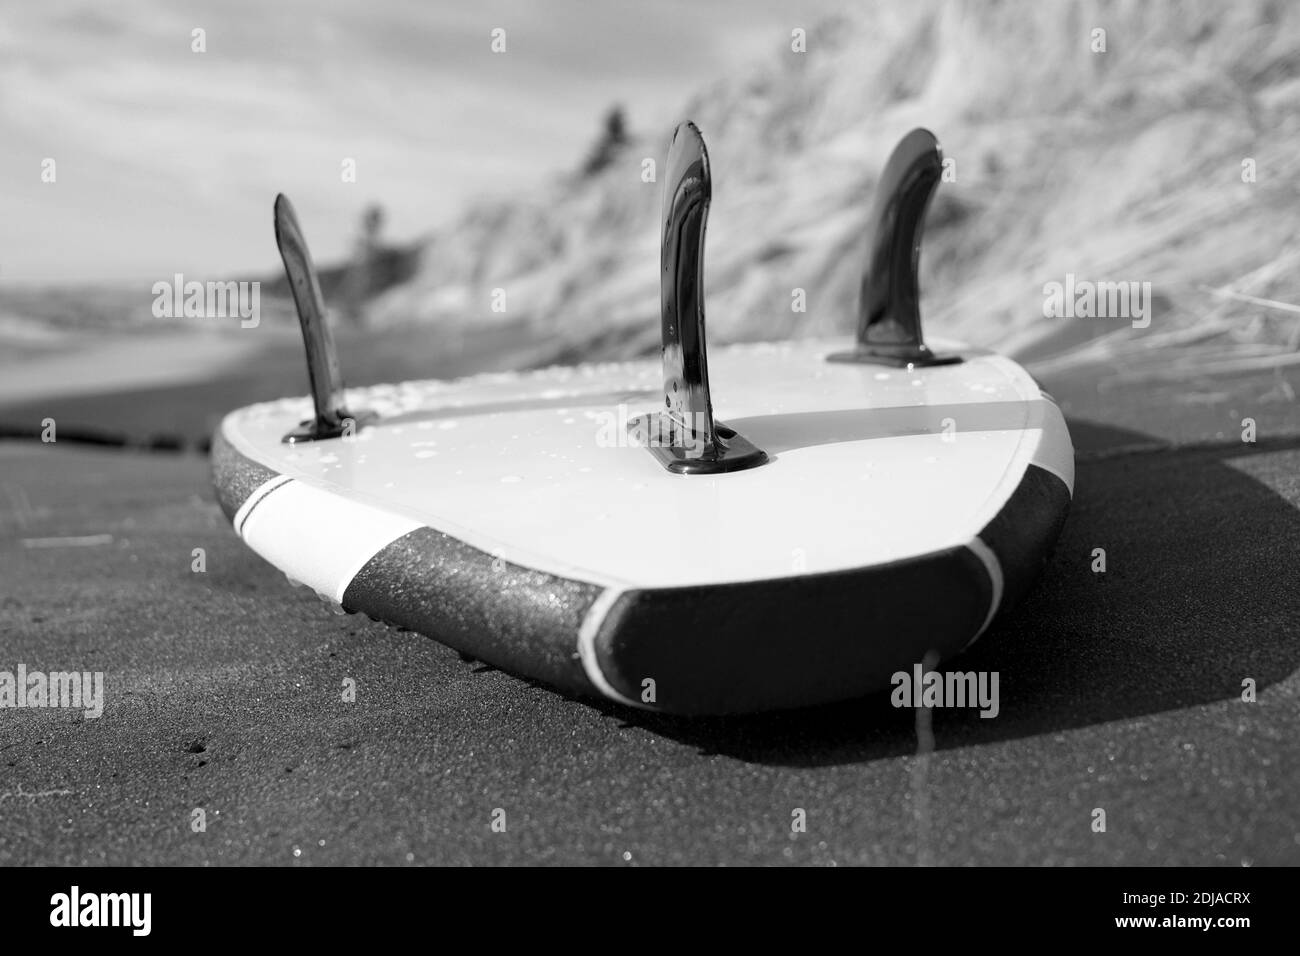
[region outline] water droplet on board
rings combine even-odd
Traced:
[[[508,475],[501,478],[501,483],[517,483],[522,481],[522,477],[515,475]]]

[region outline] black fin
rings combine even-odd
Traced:
[[[350,414],[344,406],[344,388],[337,355],[325,314],[323,299],[316,270],[292,205],[285,195],[279,193],[274,204],[274,219],[276,240],[292,292],[302,332],[315,411],[315,416],[284,436],[283,442],[292,443],[334,438],[353,433],[376,418],[374,413],[366,411]]]
[[[689,122],[677,126],[668,156],[662,217],[661,270],[661,323],[664,390],[664,410],[633,422],[632,429],[645,430],[647,447],[668,470],[682,474],[715,474],[754,467],[769,460],[764,452],[714,418],[708,377],[703,290],[703,255],[711,186],[708,155],[702,136],[694,124]]]
[[[921,240],[926,212],[942,176],[943,162],[941,146],[930,131],[918,128],[906,135],[891,153],[878,182],[872,213],[874,228],[867,268],[861,283],[856,351],[829,356],[832,361],[862,362],[897,366],[949,364],[962,361],[960,356],[938,356],[924,343],[919,308],[918,270]]]

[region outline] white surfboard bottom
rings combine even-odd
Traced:
[[[305,400],[270,403],[234,412],[222,424],[223,435],[243,455],[322,494],[276,494],[270,511],[246,529],[250,544],[296,566],[307,582],[324,543],[271,544],[296,522],[343,526],[337,535],[369,547],[377,538],[350,526],[361,523],[397,528],[428,525],[511,562],[614,589],[657,588],[776,578],[882,564],[966,544],[998,513],[1031,463],[1049,471],[1073,488],[1073,451],[1061,412],[1017,364],[999,356],[978,355],[959,365],[909,371],[827,363],[821,357],[845,344],[805,342],[723,349],[710,359],[719,394],[716,415],[773,455],[772,463],[749,471],[713,477],[669,475],[644,448],[618,443],[625,422],[656,407],[657,363],[644,362],[349,391],[350,406],[375,408],[384,418],[351,440],[288,447],[279,438],[309,411]]]

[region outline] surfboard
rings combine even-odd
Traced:
[[[343,607],[435,638],[474,658],[567,693],[673,713],[726,714],[806,706],[870,694],[929,655],[948,660],[980,636],[1029,588],[1063,525],[1073,488],[1073,451],[1064,418],[1052,398],[1012,359],[955,342],[921,340],[915,278],[921,223],[942,162],[937,143],[925,130],[908,135],[886,165],[876,203],[876,230],[856,337],[705,348],[702,261],[710,179],[704,142],[693,125],[683,124],[670,148],[661,262],[663,351],[659,358],[343,390],[305,242],[288,201],[277,199],[277,232],[307,339],[312,395],[249,406],[226,415],[213,439],[212,466],[217,499],[246,545],[285,574]]]

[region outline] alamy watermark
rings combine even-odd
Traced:
[[[154,283],[151,290],[154,296],[152,315],[157,318],[215,318],[238,317],[242,328],[256,328],[260,322],[260,281],[211,281],[204,283],[194,280],[186,281],[183,274],[176,273],[171,282],[159,281]]]
[[[15,672],[0,670],[0,708],[56,708],[81,709],[88,720],[102,716],[104,700],[104,674],[100,672],[56,672],[28,671],[25,665],[20,663]]]
[[[134,937],[148,936],[151,931],[151,893],[82,893],[77,885],[73,885],[68,893],[55,893],[50,900],[51,907],[50,924],[54,927],[131,927]]]
[[[999,672],[967,672],[951,671],[946,673],[928,669],[919,663],[914,665],[911,673],[904,671],[895,672],[890,679],[894,689],[891,695],[892,706],[900,708],[980,708],[980,718],[995,718],[999,712]]]
[[[1075,274],[1067,272],[1064,283],[1052,281],[1043,286],[1043,316],[1049,318],[1118,318],[1129,319],[1133,328],[1144,329],[1150,326],[1152,302],[1151,283],[1134,281],[1096,282],[1076,279]]]
[[[631,415],[627,405],[619,404],[616,411],[601,411],[591,415],[597,423],[596,443],[598,447],[606,448],[623,447],[679,447],[685,449],[687,457],[699,457],[705,452],[707,417],[702,413],[695,413],[694,427],[688,427],[678,420],[664,413]]]

